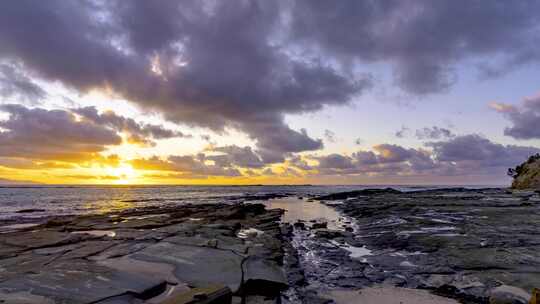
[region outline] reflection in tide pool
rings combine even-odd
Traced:
[[[273,199],[262,203],[269,209],[275,209],[277,208],[286,210],[286,211],[282,218],[282,222],[293,223],[301,220],[303,221],[320,220],[328,222],[328,229],[340,229],[339,220],[341,217],[337,211],[317,201],[309,201],[295,197],[285,197],[287,198]]]

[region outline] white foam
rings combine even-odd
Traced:
[[[366,246],[358,247],[352,246],[348,244],[341,244],[335,241],[331,241],[331,243],[339,247],[344,249],[349,252],[349,256],[352,258],[360,258],[366,256],[372,255],[372,251],[368,249],[367,248]]]
[[[239,238],[243,238],[256,237],[261,235],[265,233],[264,232],[260,230],[253,228],[249,228],[247,229],[243,229],[239,231],[237,235]]]
[[[400,263],[400,266],[403,267],[416,267],[418,266],[414,264],[409,261],[404,261]]]

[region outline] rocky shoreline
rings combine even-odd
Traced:
[[[540,235],[537,225],[540,220],[540,194],[533,192],[513,192],[503,189],[473,189],[455,188],[445,189],[402,192],[391,189],[358,191],[334,194],[317,198],[343,214],[345,222],[354,222],[354,231],[345,224],[341,230],[317,229],[321,226],[304,228],[304,222],[294,226],[306,230],[299,255],[316,256],[317,261],[309,272],[315,285],[329,287],[333,289],[358,289],[374,286],[400,287],[427,290],[435,294],[455,299],[462,303],[527,303],[534,288],[540,287]]]
[[[242,303],[275,303],[288,284],[282,267],[284,257],[282,233],[279,221],[282,210],[266,210],[262,204],[213,205],[190,205],[166,208],[145,208],[103,215],[61,217],[50,220],[45,224],[17,231],[0,234],[0,303]]]
[[[355,303],[360,299],[365,303],[526,303],[533,289],[540,286],[540,234],[536,226],[540,219],[540,194],[533,192],[513,192],[503,189],[475,189],[453,188],[405,192],[389,189],[362,190],[307,198],[268,197],[278,205],[252,203],[191,205],[141,208],[99,215],[69,216],[57,217],[37,226],[19,227],[14,231],[0,233],[0,303],[20,304],[47,303],[237,303],[342,304]],[[325,207],[322,218],[294,219],[276,206],[295,213]]]

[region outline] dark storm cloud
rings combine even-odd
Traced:
[[[504,115],[512,124],[512,126],[505,129],[503,134],[518,139],[540,139],[540,96],[530,98],[526,98],[522,105],[517,106],[495,103],[490,105],[496,110]]]
[[[369,165],[376,164],[378,161],[377,156],[374,152],[370,151],[359,151],[352,154],[352,158],[360,165]]]
[[[58,81],[81,92],[99,89],[110,91],[144,108],[161,112],[169,121],[221,130],[229,126],[245,132],[257,142],[257,150],[266,162],[280,162],[291,153],[321,149],[322,141],[308,137],[306,132],[291,129],[284,121],[284,115],[317,111],[328,105],[343,105],[372,85],[371,78],[363,72],[361,64],[382,62],[392,64],[396,81],[407,91],[418,94],[438,92],[447,88],[455,81],[455,65],[465,60],[499,57],[516,65],[538,59],[534,44],[538,41],[539,1],[502,2],[464,1],[296,1],[291,3],[283,1],[98,1],[75,2],[56,0],[46,1],[0,1],[0,59],[20,61],[28,70],[47,80]],[[360,64],[352,68],[351,62]]]
[[[37,84],[30,78],[22,73],[20,69],[16,65],[0,64],[0,97],[6,98],[15,97],[27,103],[37,103],[48,94]]]
[[[397,163],[407,161],[413,162],[419,160],[428,160],[424,157],[426,156],[426,151],[422,150],[400,147],[402,146],[391,144],[380,144],[373,147],[374,150],[378,153],[377,157],[378,163]]]
[[[428,143],[426,146],[433,150],[407,148],[396,145],[384,144],[375,146],[372,151],[357,151],[350,156],[337,154],[333,154],[317,158],[319,164],[315,167],[322,175],[392,175],[396,176],[419,175],[437,176],[483,174],[499,174],[503,177],[508,167],[512,167],[522,162],[531,155],[540,151],[538,148],[530,147],[498,144],[478,135],[465,135],[442,141]]]
[[[119,162],[118,155],[103,156],[98,153],[104,151],[110,146],[122,144],[120,133],[128,135],[128,141],[139,144],[151,144],[152,140],[176,137],[186,137],[182,133],[166,129],[160,126],[139,123],[132,119],[117,115],[112,112],[98,113],[96,109],[92,107],[83,108],[72,110],[49,110],[38,108],[28,108],[21,105],[8,104],[0,106],[0,111],[9,114],[8,118],[0,121],[0,165],[22,169],[59,168],[67,166],[64,162],[77,162],[83,167],[89,162],[102,165],[117,166]]]
[[[191,137],[178,131],[169,130],[157,125],[147,124],[143,124],[135,121],[134,119],[128,118],[118,115],[111,111],[99,113],[95,107],[86,107],[71,110],[85,119],[90,121],[95,124],[109,127],[119,132],[125,133],[128,137],[129,142],[148,145],[154,144],[152,139],[163,139],[179,137]]]
[[[106,149],[107,145],[117,145],[121,143],[121,139],[114,130],[91,122],[83,121],[78,121],[72,113],[60,110],[29,109],[20,105],[0,105],[0,111],[8,113],[10,118],[0,121],[0,128],[5,130],[0,132],[0,156],[9,157],[18,157],[42,160],[76,161],[85,160]]]
[[[245,126],[253,133],[261,135],[258,137],[254,137],[258,142],[257,146],[259,155],[260,155],[265,163],[281,162],[285,160],[285,156],[289,156],[291,153],[309,150],[317,150],[322,148],[323,146],[322,140],[309,137],[305,129],[301,129],[300,131],[296,131],[289,128],[284,124],[275,124],[270,121],[265,123],[260,122],[255,125]]]
[[[484,167],[510,167],[519,164],[525,160],[531,155],[540,151],[538,148],[512,145],[504,145],[492,142],[485,138],[475,134],[455,137],[454,139],[447,141],[429,143],[428,145],[432,147],[435,159],[442,162],[465,162],[474,163],[479,166]]]
[[[219,152],[219,155],[214,155],[206,156],[207,159],[212,160],[218,165],[222,167],[229,166],[235,166],[247,168],[260,168],[265,166],[265,164],[262,160],[260,156],[255,153],[249,146],[244,147],[240,147],[235,145],[228,145],[230,146],[215,147],[210,150],[213,152]]]
[[[264,1],[252,2],[218,2],[213,5],[204,1],[137,2],[113,1],[98,5],[81,5],[60,1],[43,2],[21,1],[0,3],[0,56],[19,59],[43,77],[60,81],[81,91],[105,87],[144,107],[163,112],[167,119],[177,122],[204,126],[219,130],[228,125],[243,130],[258,142],[258,146],[267,159],[281,160],[284,153],[318,149],[322,147],[321,142],[308,137],[306,133],[290,129],[283,121],[285,113],[299,113],[321,109],[325,104],[343,104],[370,84],[367,79],[346,76],[339,70],[318,60],[298,59],[288,55],[285,48],[273,43],[272,36],[279,32],[281,11],[277,3]]]
[[[332,154],[322,157],[318,158],[319,164],[319,168],[324,169],[328,168],[337,169],[349,169],[354,167],[353,164],[352,160],[350,157],[341,155],[339,154]]]
[[[294,167],[301,170],[312,170],[313,168],[307,161],[300,156],[296,155],[295,155],[287,159],[287,163],[288,167]]]
[[[500,56],[503,63],[484,62],[482,72],[488,69],[504,73],[504,69],[510,69],[523,64],[540,59],[536,45],[540,37],[538,30],[540,23],[538,16],[540,9],[540,1],[505,2],[501,1],[363,1],[347,0],[338,2],[317,0],[315,1],[296,1],[292,13],[293,32],[296,39],[344,60],[358,60],[362,62],[375,62],[388,61],[393,62],[396,82],[409,92],[420,94],[439,92],[451,86],[456,79],[455,64],[462,60],[483,60],[482,56]]]
[[[430,128],[426,127],[416,130],[416,138],[423,140],[427,139],[432,140],[436,140],[454,137],[456,135],[450,130],[445,128],[434,126]]]

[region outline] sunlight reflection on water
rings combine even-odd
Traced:
[[[115,211],[120,211],[128,209],[135,207],[135,204],[132,202],[126,202],[115,200],[111,200],[109,201],[102,201],[88,202],[84,204],[84,208],[89,209],[96,213],[101,214],[107,213]]]

